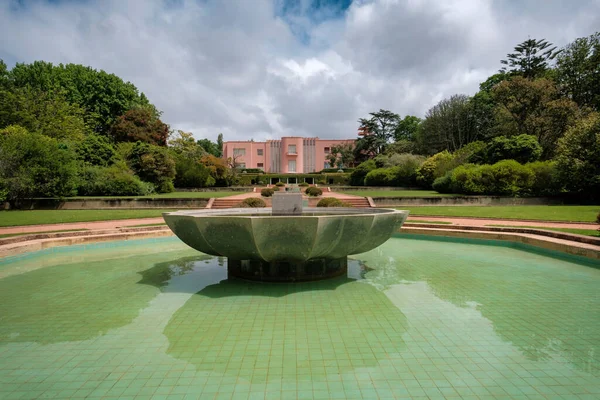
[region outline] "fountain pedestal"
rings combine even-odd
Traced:
[[[334,277],[347,274],[347,256],[333,259],[313,259],[305,261],[273,261],[269,262],[261,260],[252,259],[242,260],[228,258],[228,278],[241,278],[251,280],[274,282],[291,282],[310,281]]]

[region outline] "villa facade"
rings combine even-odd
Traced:
[[[243,141],[228,141],[223,143],[223,158],[234,158],[236,162],[241,168],[259,168],[268,173],[305,173],[318,172],[325,168],[334,168],[328,162],[326,158],[331,152],[331,148],[343,144],[354,144],[354,139],[331,140],[315,138],[295,137],[283,137],[279,140],[269,140],[265,142]]]

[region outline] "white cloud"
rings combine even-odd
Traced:
[[[560,1],[422,0],[403,0],[355,1],[341,18],[329,18],[336,14],[329,8],[312,15],[308,1],[301,2],[298,8],[284,18],[279,16],[284,0],[194,1],[169,2],[107,0],[79,2],[68,1],[51,4],[43,1],[26,1],[23,7],[12,1],[0,3],[0,56],[8,62],[31,62],[39,59],[59,63],[81,63],[114,73],[134,83],[164,112],[163,119],[174,128],[192,131],[198,137],[216,138],[217,133],[223,132],[226,140],[263,139],[295,134],[342,138],[355,136],[358,118],[380,108],[421,116],[436,102],[455,93],[474,93],[481,82],[500,67],[499,61],[518,43],[530,36],[563,45],[577,37],[589,35],[600,25],[600,3],[596,0],[565,3]]]

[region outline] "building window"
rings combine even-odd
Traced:
[[[236,166],[237,164],[237,168],[241,169],[245,169],[246,167],[246,163],[237,163]]]
[[[257,155],[259,156],[263,156],[263,149],[257,149]]]
[[[260,169],[264,168],[264,164],[262,163],[257,163],[257,168],[262,168]]]
[[[289,160],[288,163],[288,172],[296,172],[296,160]]]
[[[330,168],[330,166],[329,162],[324,162],[324,169],[326,169]]]
[[[236,156],[245,156],[245,148],[234,148],[233,151],[233,155]]]
[[[288,145],[288,154],[296,154],[296,145]]]
[[[331,150],[330,151],[330,147],[325,147],[324,149],[324,153],[327,154],[329,154]]]

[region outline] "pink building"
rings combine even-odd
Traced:
[[[336,166],[330,166],[326,158],[330,153],[332,147],[346,143],[353,144],[355,139],[335,140],[325,140],[317,138],[291,137],[282,137],[281,140],[269,140],[265,142],[239,141],[228,141],[223,143],[223,158],[234,158],[241,168],[259,168],[268,173],[305,173],[318,172],[325,168],[332,168]]]

